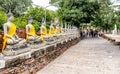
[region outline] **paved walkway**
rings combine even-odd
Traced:
[[[107,41],[101,38],[96,38],[92,39],[86,39],[79,42],[79,43],[74,46],[73,46],[69,49],[63,54],[56,59],[40,71],[36,74],[120,74],[120,50],[118,46],[115,46],[110,43]]]

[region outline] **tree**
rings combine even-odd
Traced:
[[[79,27],[81,23],[90,23],[90,22],[95,20],[95,16],[97,11],[99,11],[99,5],[97,1],[82,0],[59,0],[61,2],[58,4],[60,8],[59,11],[59,12],[62,17],[61,17],[63,21],[74,25],[75,25]],[[55,1],[59,1],[57,0],[51,0],[50,4],[51,2],[51,4],[57,2]]]
[[[18,15],[22,14],[27,11],[29,6],[31,6],[32,1],[30,0],[0,0],[0,8],[7,13],[8,13],[9,9],[10,10],[17,16],[20,16]]]
[[[101,28],[102,29],[107,31],[109,28],[109,30],[113,29],[114,25],[112,24],[115,24],[115,19],[116,21],[114,14],[115,16],[114,10],[108,5],[110,4],[109,0],[100,0],[99,5],[99,12],[98,10],[96,17],[95,15],[95,20],[91,23],[94,25]]]

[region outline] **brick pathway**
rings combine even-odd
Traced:
[[[77,44],[69,49],[63,54],[56,59],[54,61],[47,65],[47,66],[37,73],[38,74],[120,74],[120,50],[118,46],[115,46],[110,43],[107,41],[101,38],[95,38],[93,39],[86,39],[81,41]]]

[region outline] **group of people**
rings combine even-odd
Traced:
[[[31,17],[32,16],[28,17],[28,24],[26,26],[26,38],[24,39],[18,37],[16,33],[16,29],[17,31],[16,26],[14,23],[12,23],[14,19],[14,17],[12,13],[10,12],[7,14],[8,22],[3,25],[4,31],[4,36],[3,40],[4,40],[2,49],[2,53],[4,53],[4,50],[7,44],[10,45],[19,44],[17,45],[22,44],[23,44],[30,40],[37,41],[38,41],[42,40],[44,43],[44,38],[47,36],[51,36],[55,34],[59,34],[61,32],[61,28],[60,27],[58,18],[55,18],[54,22],[51,22],[51,25],[49,31],[46,27],[46,24],[44,20],[43,21],[42,25],[40,29],[40,36],[37,35],[35,29],[34,25],[33,24],[33,18]]]
[[[82,39],[86,37],[90,37],[95,38],[93,37],[98,37],[98,30],[96,28],[92,29],[86,29],[82,28],[81,30],[80,28],[80,38]]]

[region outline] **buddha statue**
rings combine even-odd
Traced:
[[[40,28],[40,32],[43,43],[46,36],[47,38],[48,36],[48,34],[45,21],[44,20],[43,18],[42,20],[42,26]]]
[[[55,17],[54,22],[54,24],[58,24],[59,22],[59,21],[58,17]]]
[[[56,30],[55,28],[56,31],[55,32],[57,37],[56,38],[57,42],[60,42],[62,37],[62,34],[61,29],[62,31],[60,24],[58,22],[56,25]]]
[[[59,25],[60,27],[59,22],[59,21],[58,17],[55,17],[54,22],[55,34],[58,34],[58,30],[60,30]]]
[[[55,23],[54,25],[53,21],[51,21],[50,30],[50,36],[53,36],[55,33]]]
[[[58,40],[60,37],[61,28],[60,27],[58,23],[57,24],[55,20],[54,23],[52,20],[50,28],[50,33],[53,38],[54,42],[58,42]]]
[[[42,19],[42,24],[40,32],[42,39],[43,42],[47,45],[51,44],[52,42],[53,44],[53,38],[52,38],[49,30],[49,33],[46,27],[46,25],[44,19]]]
[[[61,29],[60,24],[57,24],[56,27],[56,34],[60,34],[61,33]]]
[[[28,24],[26,26],[26,39],[29,43],[29,41],[33,41],[35,43],[40,43],[41,41],[41,37],[36,35],[36,33],[34,25],[31,23],[33,23],[33,19],[34,18],[30,17],[28,19]]]
[[[2,49],[2,53],[4,53],[5,48],[6,50],[9,49],[13,49],[18,47],[19,46],[26,45],[26,40],[24,39],[19,38],[17,34],[16,33],[16,25],[13,23],[12,23],[14,19],[14,17],[12,13],[10,11],[7,15],[8,22],[3,25],[4,33],[4,35],[3,40],[4,40]],[[9,46],[11,47],[8,47]]]

